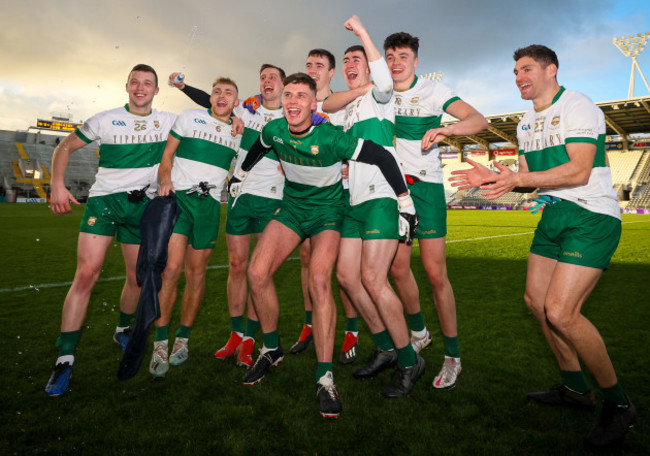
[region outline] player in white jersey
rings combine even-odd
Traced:
[[[418,356],[411,345],[401,302],[389,283],[387,275],[399,243],[398,206],[395,195],[385,178],[376,166],[357,162],[349,162],[349,205],[344,218],[337,269],[337,279],[369,326],[377,346],[368,364],[354,372],[354,377],[360,379],[374,377],[386,368],[399,365],[391,385],[382,392],[387,397],[399,397],[408,394],[416,381],[425,370],[424,359]],[[395,113],[392,78],[385,62],[358,16],[354,15],[345,23],[345,27],[359,37],[364,46],[353,46],[344,52],[343,73],[349,91],[334,94],[324,102],[326,112],[344,106],[343,128],[355,135],[378,143],[394,155],[394,121]],[[371,74],[375,84],[368,82]]]
[[[479,185],[490,200],[512,190],[539,188],[539,200],[544,206],[544,212],[535,233],[528,261],[525,302],[536,317],[560,367],[562,385],[547,391],[528,394],[528,398],[539,403],[594,411],[596,400],[581,370],[580,358],[593,375],[601,390],[604,401],[600,418],[587,437],[587,443],[597,448],[621,444],[628,429],[636,420],[636,410],[621,388],[603,340],[595,326],[581,312],[582,306],[594,288],[617,247],[621,232],[621,217],[605,153],[605,124],[603,112],[582,93],[566,90],[558,84],[556,76],[559,63],[555,52],[543,45],[532,45],[514,52],[516,83],[523,99],[532,100],[534,108],[523,117],[517,128],[519,147],[519,172],[513,172],[495,161],[499,174],[475,163],[469,171],[453,172],[453,185],[465,188]]]
[[[159,195],[166,196],[173,190],[176,194],[177,202],[182,211],[169,241],[167,263],[162,275],[162,285],[159,294],[161,316],[155,321],[156,332],[149,370],[154,377],[164,377],[170,365],[177,366],[183,364],[189,356],[189,335],[204,296],[208,260],[215,246],[220,222],[220,195],[229,174],[230,165],[237,153],[241,137],[232,137],[231,113],[238,100],[238,88],[233,80],[219,77],[214,83],[211,98],[211,108],[207,110],[190,109],[182,112],[172,127],[163,155],[158,173],[160,182]],[[168,354],[168,329],[177,294],[177,283],[184,269],[186,281],[182,302],[181,324],[177,332],[172,351]]]
[[[269,155],[262,160],[250,174],[246,189],[238,199],[236,205],[233,197],[229,199],[226,227],[226,239],[229,257],[229,269],[227,285],[228,305],[231,321],[231,332],[227,343],[215,352],[215,358],[224,359],[237,355],[237,365],[251,366],[256,334],[259,323],[253,304],[247,290],[246,272],[252,235],[259,236],[275,211],[278,207],[283,195],[284,177],[276,157]],[[281,105],[282,83],[285,73],[282,68],[269,64],[263,64],[260,69],[260,81],[261,105],[250,111],[240,105],[236,106],[233,113],[244,122],[244,129],[235,169],[236,172],[262,129],[269,121],[283,116]],[[198,103],[205,105],[207,93],[178,82],[176,86]],[[244,327],[244,313],[248,302],[247,319]],[[174,80],[177,73],[172,73],[169,78],[170,82]]]
[[[446,225],[446,205],[440,164],[438,143],[451,136],[475,134],[488,127],[486,119],[469,104],[461,100],[444,85],[416,77],[415,72],[418,62],[419,39],[401,31],[387,37],[384,43],[385,56],[393,78],[395,94],[396,151],[407,177],[407,181],[420,218],[417,235],[422,262],[433,290],[433,296],[443,336],[445,357],[442,368],[433,381],[433,387],[440,389],[452,388],[461,370],[455,300],[452,287],[447,274],[445,247]],[[422,318],[418,287],[410,267],[411,245],[400,244],[391,271],[394,281],[408,317],[412,332],[412,343],[418,352],[432,342]],[[459,122],[441,128],[441,118],[444,111],[457,118]]]
[[[316,82],[317,112],[322,113],[324,101],[333,93],[330,86],[333,77],[335,73],[335,59],[333,54],[327,50],[317,48],[309,51],[304,71]],[[312,339],[312,304],[308,289],[309,265],[311,253],[311,242],[308,237],[302,242],[300,250],[301,260],[301,278],[304,304],[305,308],[305,321],[297,342],[292,345],[289,351],[292,355],[305,351]],[[344,290],[340,288],[340,295],[346,319],[346,323],[343,346],[339,355],[339,363],[348,364],[354,362],[357,356],[358,336],[357,313]],[[343,123],[344,111],[342,111],[327,114],[330,122],[340,127]],[[344,188],[347,181],[344,180]]]
[[[153,97],[159,92],[157,73],[148,65],[139,64],[132,69],[127,80],[128,103],[123,107],[103,112],[91,117],[78,129],[63,140],[55,149],[52,160],[52,182],[51,209],[54,214],[71,213],[70,203],[79,204],[63,182],[70,154],[95,140],[99,142],[100,158],[96,180],[92,187],[80,228],[75,276],[63,306],[61,332],[56,344],[60,354],[45,390],[47,394],[54,397],[64,393],[68,387],[74,361],[74,353],[88,305],[91,292],[99,276],[106,252],[115,234],[122,247],[127,276],[120,300],[120,318],[113,338],[124,350],[128,342],[130,320],[135,313],[140,293],[136,278],[136,265],[140,240],[140,219],[149,200],[144,194],[148,188],[155,189],[155,177],[167,136],[176,116],[170,113],[152,110]]]

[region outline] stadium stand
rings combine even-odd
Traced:
[[[32,133],[5,131],[0,131],[0,174],[5,189],[10,188],[16,190],[17,196],[47,198],[49,191],[50,175],[52,154],[60,136],[40,133]],[[65,183],[77,199],[85,200],[88,196],[88,192],[94,180],[99,160],[96,144],[92,143],[72,154],[66,173]]]

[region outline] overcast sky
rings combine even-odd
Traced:
[[[176,112],[195,107],[182,93],[165,85],[169,72],[184,71],[188,83],[207,90],[217,76],[230,76],[238,82],[242,98],[258,92],[258,66],[266,62],[282,66],[288,73],[303,71],[308,50],[318,47],[329,49],[338,58],[334,90],[346,88],[339,70],[343,51],[359,40],[342,25],[351,14],[358,13],[380,50],[385,37],[393,32],[406,31],[421,38],[418,73],[443,72],[442,81],[487,116],[528,109],[530,105],[520,99],[514,83],[512,53],[516,48],[537,42],[556,50],[560,61],[558,80],[563,86],[584,92],[595,101],[626,99],[632,62],[612,44],[612,38],[650,31],[650,2],[646,0],[544,0],[540,1],[486,0],[465,1],[411,0],[308,0],[232,1],[98,0],[20,1],[0,0],[0,129],[25,129],[35,124],[37,119],[68,113],[73,121],[82,121],[97,112],[123,105],[128,100],[124,88],[129,68],[138,63],[148,63],[157,70],[162,84],[154,103],[156,109]],[[650,81],[650,48],[637,60]],[[636,96],[648,96],[648,91],[637,72]]]

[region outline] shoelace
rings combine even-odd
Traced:
[[[319,393],[321,389],[325,389],[331,399],[335,401],[338,398],[338,394],[335,385],[323,385],[321,383],[319,391]]]

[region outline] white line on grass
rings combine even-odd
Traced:
[[[0,293],[22,291],[32,289],[38,291],[42,288],[52,288],[70,286],[73,282],[68,282],[54,283],[46,284],[32,285],[20,287],[0,289]],[[506,237],[534,234],[534,230],[529,232],[525,232],[519,233],[498,235],[464,239],[454,240],[446,240],[447,245],[451,243],[466,242],[484,240]],[[113,277],[99,278],[97,282],[105,282],[119,280],[124,280],[127,276],[117,276]],[[215,265],[211,266],[208,266],[208,269],[221,269],[229,267],[228,265]],[[638,223],[645,223],[650,222],[650,220],[640,220],[634,221],[623,222],[623,224]],[[295,260],[300,259],[297,257],[291,257],[287,260]]]

